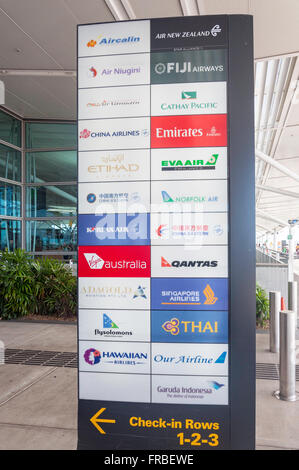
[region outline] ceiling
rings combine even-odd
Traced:
[[[298,85],[299,71],[299,37],[298,33],[299,15],[299,0],[90,0],[86,2],[79,0],[0,0],[0,79],[4,81],[6,89],[6,108],[25,118],[76,120],[76,28],[78,24],[130,19],[192,15],[227,14],[252,14],[254,19],[256,148],[299,175],[299,89]],[[256,168],[258,188],[256,193],[257,215],[257,229],[259,233],[281,226],[290,218],[299,217],[298,198],[272,192],[260,188],[265,186],[299,193],[299,179],[293,179],[258,158]],[[66,76],[1,75],[1,70],[17,70],[74,72]],[[265,217],[265,213],[274,220]]]

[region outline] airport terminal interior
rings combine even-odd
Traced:
[[[18,249],[25,250],[33,260],[53,259],[70,266],[73,278],[77,276],[78,254],[77,247],[78,179],[77,156],[78,145],[77,122],[77,25],[163,18],[214,15],[253,15],[254,63],[255,200],[256,218],[256,281],[267,299],[270,292],[279,292],[279,310],[294,310],[297,317],[299,269],[299,0],[88,0],[0,0],[0,252],[12,253]],[[4,318],[0,323],[0,343],[6,351],[5,364],[0,365],[0,449],[77,449],[77,325],[74,317],[48,321],[39,317],[35,320]],[[281,373],[279,350],[271,350],[269,318],[256,327],[256,450],[299,450],[299,330],[295,325],[295,400],[278,400],[272,393],[279,390]],[[137,295],[144,295],[141,284]],[[91,189],[86,199],[93,197]]]

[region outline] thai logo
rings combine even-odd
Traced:
[[[179,320],[176,318],[174,318],[169,321],[166,321],[162,326],[162,328],[165,330],[163,331],[169,332],[173,335],[177,335],[179,332]]]
[[[80,139],[82,138],[86,139],[86,138],[90,137],[91,132],[87,129],[85,129],[81,131],[80,134]]]
[[[192,99],[196,99],[197,98],[197,94],[196,91],[192,91],[190,92],[182,92],[181,94],[181,98],[184,99],[188,100]]]
[[[147,298],[145,294],[145,290],[146,288],[141,286],[140,284],[136,290],[133,295],[133,299],[138,298],[136,297],[141,297],[146,299]]]
[[[102,269],[104,264],[104,260],[100,258],[97,254],[93,253],[84,253],[84,256],[91,270],[92,269]]]
[[[119,328],[107,314],[103,314],[103,328],[116,329],[118,329]]]
[[[215,25],[211,30],[211,33],[213,37],[216,37],[218,33],[221,33],[221,29],[219,25]]]
[[[97,350],[93,348],[89,348],[91,349],[86,350],[84,354],[84,356],[85,362],[89,364],[90,365],[95,365],[101,362],[101,356],[100,351]]]
[[[212,305],[215,304],[218,299],[219,298],[215,297],[214,292],[208,283],[207,285],[203,292],[206,298],[204,304],[208,305]]]

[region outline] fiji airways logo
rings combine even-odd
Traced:
[[[92,39],[86,43],[88,44],[86,44],[88,48],[93,48],[96,46],[100,46],[104,45],[105,46],[116,45],[124,43],[138,43],[141,39],[140,37],[136,36],[130,36],[111,38],[113,37],[107,37],[100,35],[96,38],[98,40]]]

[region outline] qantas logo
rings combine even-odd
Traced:
[[[182,260],[184,261],[175,260],[170,263],[163,257],[161,255],[161,267],[165,267],[169,268],[174,267],[178,268],[183,267],[217,267],[218,265],[218,261],[212,261],[192,260]]]

